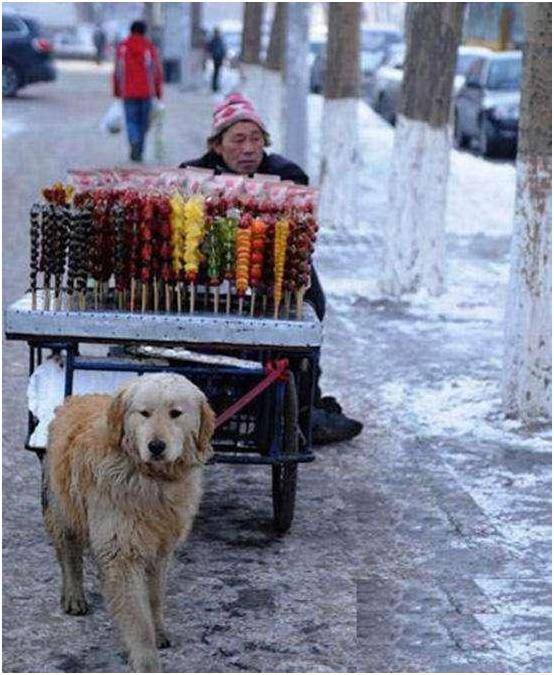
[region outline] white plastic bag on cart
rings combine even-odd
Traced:
[[[54,416],[55,410],[64,401],[65,375],[65,360],[61,357],[55,356],[48,359],[35,369],[29,380],[27,391],[29,411],[38,419],[38,424],[31,436],[28,444],[33,448],[42,448],[46,447],[48,427]],[[73,394],[114,394],[126,381],[135,377],[135,373],[126,372],[94,371],[74,370]]]
[[[121,100],[117,99],[111,103],[100,124],[101,130],[107,133],[114,134],[121,132],[124,126],[124,115],[123,104]]]

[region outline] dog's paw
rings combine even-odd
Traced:
[[[165,649],[171,647],[171,643],[164,630],[160,630],[156,632],[156,645],[158,649]]]
[[[82,593],[73,594],[67,593],[62,595],[61,602],[62,609],[68,614],[77,616],[87,614],[89,611],[89,607]]]

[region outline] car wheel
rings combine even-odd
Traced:
[[[2,64],[3,74],[3,80],[2,84],[3,86],[3,97],[12,97],[16,95],[19,87],[19,76],[15,67],[10,64]]]
[[[481,156],[485,158],[491,156],[493,152],[493,143],[490,137],[488,130],[488,125],[486,119],[482,118],[481,117],[479,125],[478,146],[478,151]]]
[[[457,148],[462,149],[467,148],[469,141],[468,136],[461,131],[458,115],[459,114],[455,113],[454,118],[454,136],[455,144]]]

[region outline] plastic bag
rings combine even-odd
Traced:
[[[122,101],[118,99],[112,102],[102,120],[100,126],[102,130],[108,133],[115,134],[122,131],[124,124],[124,114]]]
[[[153,129],[154,145],[154,159],[158,162],[164,161],[165,155],[164,128],[165,110],[165,106],[159,99],[153,98],[150,113],[150,128]]]

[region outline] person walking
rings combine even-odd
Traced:
[[[213,32],[213,35],[211,39],[208,43],[208,52],[213,62],[212,91],[215,92],[219,91],[220,86],[219,81],[220,70],[226,55],[226,49],[224,41],[218,28],[216,27]]]
[[[95,28],[93,35],[93,40],[96,51],[96,62],[98,66],[103,62],[105,56],[106,42],[106,36],[101,26],[97,25]]]
[[[179,168],[191,166],[212,169],[216,174],[227,173],[250,175],[257,173],[277,175],[283,180],[289,180],[301,185],[307,185],[309,181],[308,177],[301,167],[281,155],[265,152],[265,148],[270,145],[270,136],[262,119],[251,102],[240,94],[236,93],[228,96],[215,108],[211,132],[207,140],[207,152],[200,157],[183,162]],[[337,400],[332,396],[323,396],[319,385],[320,371],[318,371],[312,420],[312,440],[315,445],[322,445],[349,440],[360,434],[363,428],[362,423],[346,416]],[[316,271],[312,265],[311,274],[311,285],[305,296],[305,300],[312,305],[320,321],[324,320],[326,307],[325,296]]]
[[[130,35],[117,46],[113,79],[113,92],[115,97],[123,99],[127,132],[130,148],[130,160],[141,163],[145,139],[148,128],[152,97],[162,98],[162,70],[155,45],[145,36],[147,29],[146,24],[140,20],[132,23],[130,30]]]

